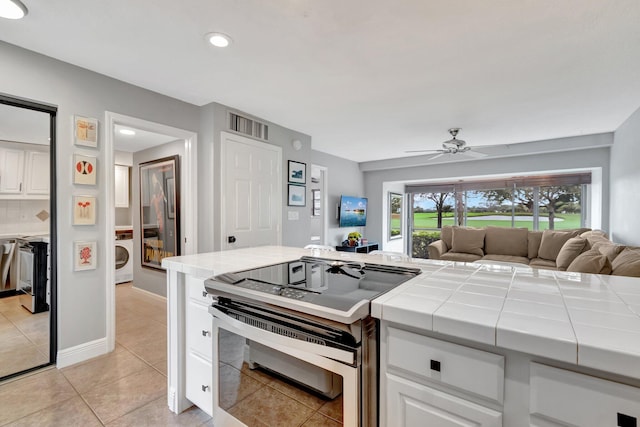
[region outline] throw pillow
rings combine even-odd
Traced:
[[[542,231],[529,231],[528,236],[528,253],[527,257],[530,259],[538,258],[538,253],[542,237]]]
[[[623,245],[618,245],[611,242],[607,240],[603,240],[601,241],[597,241],[592,245],[592,249],[596,249],[600,251],[604,255],[606,255],[609,260],[613,263],[614,259],[627,247]]]
[[[556,260],[556,264],[557,268],[561,270],[565,270],[573,261],[582,252],[586,242],[586,240],[578,237],[574,237],[569,239],[562,247],[557,256]]]
[[[440,237],[444,242],[446,244],[447,250],[451,250],[452,246],[452,233],[453,227],[451,226],[443,226],[441,230],[441,234]]]
[[[612,264],[613,271],[612,274],[614,275],[636,277],[640,277],[640,250],[637,250],[626,248],[615,258]]]
[[[490,226],[486,228],[484,252],[487,254],[505,255],[527,257],[528,253],[528,228],[511,228]]]
[[[612,270],[611,264],[607,257],[599,252],[598,250],[591,249],[581,254],[572,261],[566,271],[570,272],[574,272],[598,274],[610,274]]]
[[[452,252],[475,254],[480,256],[484,256],[483,248],[484,244],[485,230],[459,227],[453,228],[452,245]]]
[[[538,254],[539,258],[556,261],[558,254],[563,246],[569,239],[573,237],[572,234],[563,231],[547,230],[543,230],[542,237]]]

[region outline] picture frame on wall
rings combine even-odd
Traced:
[[[95,186],[96,184],[97,169],[96,164],[97,157],[78,154],[74,154],[73,163],[74,167],[73,174],[73,183],[81,185],[90,185]]]
[[[93,270],[97,268],[97,242],[93,241],[76,241],[73,243],[74,257],[73,255],[74,263],[74,271]]]
[[[306,206],[306,186],[292,184],[288,184],[288,206],[297,206],[302,207]]]
[[[90,196],[73,196],[73,225],[95,225],[96,221],[96,197]]]
[[[141,245],[141,267],[162,270],[162,258],[180,255],[180,211],[179,156],[175,155],[139,164],[140,191]]]
[[[96,148],[98,147],[98,120],[94,118],[89,118],[77,115],[73,115],[74,141],[75,145]]]
[[[297,162],[290,160],[288,162],[288,182],[302,184],[306,184],[306,163]]]

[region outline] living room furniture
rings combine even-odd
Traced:
[[[366,244],[357,246],[336,246],[337,251],[351,252],[362,253],[368,253],[375,250],[379,250],[379,244],[375,242],[371,242]]]

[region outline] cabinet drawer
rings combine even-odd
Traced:
[[[502,356],[431,338],[395,328],[388,327],[388,366],[408,372],[423,378],[488,398],[501,404],[503,403],[504,376],[504,357]]]
[[[213,320],[212,316],[208,311],[208,307],[191,302],[187,303],[186,336],[186,343],[188,350],[195,352],[210,362],[212,358],[212,334]]]
[[[212,390],[213,382],[212,364],[191,353],[187,353],[186,370],[187,373],[185,391],[186,398],[208,414],[210,416],[212,416],[213,401],[213,394]]]
[[[439,426],[474,426],[497,427],[502,426],[502,413],[493,410],[428,387],[414,383],[410,381],[387,373],[386,379],[387,385],[387,403],[386,420],[382,421],[388,427],[400,426],[404,427]]]
[[[556,422],[560,425],[568,425],[585,427],[616,426],[626,427],[640,425],[640,389],[626,385],[535,363],[531,363],[530,370],[530,413],[533,421],[539,419]]]
[[[191,276],[186,276],[186,282],[187,292],[188,296],[191,300],[199,302],[203,304],[210,305],[212,301],[211,295],[206,292],[204,285],[204,279],[195,278]]]

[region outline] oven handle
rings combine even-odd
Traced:
[[[209,312],[223,325],[242,336],[249,339],[270,347],[274,344],[329,358],[351,365],[355,364],[356,355],[355,353],[331,347],[324,346],[282,336],[241,322],[231,317],[217,309],[215,305],[209,307]],[[264,338],[268,335],[268,339]]]

